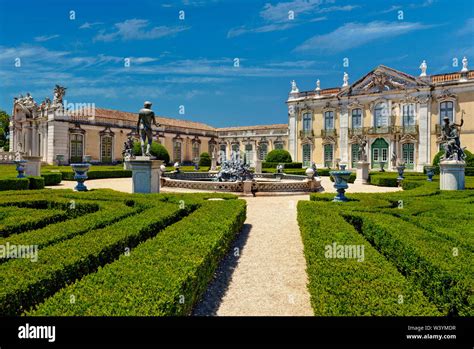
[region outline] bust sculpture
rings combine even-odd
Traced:
[[[141,146],[141,150],[142,156],[151,156],[150,150],[153,138],[152,125],[159,127],[159,125],[156,121],[154,112],[151,110],[152,102],[146,101],[143,108],[139,112],[137,126],[137,131],[140,136]],[[146,143],[146,148],[144,147]]]

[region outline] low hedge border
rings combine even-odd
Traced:
[[[60,184],[62,179],[62,174],[60,173],[56,173],[50,172],[52,173],[42,173],[41,176],[42,177],[44,178],[44,182],[45,186],[52,186]]]
[[[118,178],[127,178],[132,177],[132,170],[91,170],[87,172],[88,179],[92,180],[93,179],[97,179]],[[62,176],[62,180],[70,181],[74,181],[74,172],[68,171],[61,171]]]
[[[209,202],[184,219],[170,226],[151,239],[132,250],[130,256],[121,256],[117,261],[102,268],[60,291],[27,315],[52,316],[165,316],[188,315],[207,288],[220,261],[229,248],[236,235],[241,229],[245,220],[245,202],[240,199],[224,202]],[[72,305],[68,299],[72,293],[76,296],[76,302]]]
[[[279,164],[283,164],[285,169],[301,169],[302,167],[302,163],[300,162],[283,163],[275,162],[268,162],[264,161],[263,163],[262,161],[262,168],[276,168]]]
[[[30,182],[28,178],[13,178],[9,179],[0,179],[0,191],[13,190],[25,190],[29,189]]]
[[[129,217],[102,229],[91,231],[87,233],[45,248],[39,251],[37,262],[33,263],[26,259],[16,259],[0,265],[0,315],[18,315],[52,295],[67,284],[118,258],[127,248],[133,248],[141,242],[157,234],[160,230],[182,218],[196,207],[186,206],[183,210],[175,205],[162,203],[135,216]]]
[[[298,221],[304,245],[304,252],[307,263],[307,271],[309,278],[308,288],[311,296],[311,302],[316,316],[437,316],[441,315],[434,305],[429,302],[422,292],[412,285],[398,272],[396,268],[381,255],[348,223],[333,209],[328,209],[327,204],[319,202],[311,202],[299,201],[298,206]],[[359,262],[355,259],[325,258],[325,246],[335,243],[339,245],[364,245],[364,261]],[[399,303],[399,296],[403,296],[403,303]]]
[[[44,189],[45,185],[45,181],[43,177],[39,176],[36,177],[32,176],[33,177],[28,177],[29,183],[29,189],[33,190],[37,190]]]
[[[419,286],[429,298],[445,314],[467,316],[474,315],[473,279],[472,264],[473,254],[468,251],[461,251],[458,256],[453,256],[453,247],[458,247],[451,242],[426,230],[419,228],[412,224],[388,215],[384,215],[369,213],[358,213],[352,212],[344,214],[345,218],[355,226],[361,233],[405,275],[409,278],[411,282]]]

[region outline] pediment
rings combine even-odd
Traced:
[[[370,94],[381,93],[391,91],[403,91],[409,89],[424,87],[429,86],[426,82],[420,79],[385,66],[378,66],[377,68],[370,72],[347,88],[340,92],[339,96],[349,96]]]

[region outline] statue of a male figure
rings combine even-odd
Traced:
[[[443,118],[444,124],[442,128],[442,138],[445,143],[445,150],[444,159],[449,159],[464,160],[465,154],[461,146],[459,133],[458,128],[462,127],[464,122],[462,114],[460,124],[455,124],[454,122],[450,122],[450,120],[447,116]]]
[[[153,138],[152,125],[159,127],[159,125],[156,121],[154,112],[151,109],[152,103],[147,100],[144,104],[144,108],[140,109],[139,114],[137,126],[137,131],[140,135],[142,156],[151,156],[150,151],[151,146]],[[145,143],[146,145],[146,151],[145,148]]]

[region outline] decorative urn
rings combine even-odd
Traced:
[[[330,171],[330,175],[334,180],[334,187],[337,191],[337,195],[335,196],[333,201],[336,202],[343,202],[348,201],[347,197],[345,195],[345,189],[349,188],[348,187],[348,184],[349,178],[352,172],[345,169],[347,165],[340,165],[340,170],[332,171]]]
[[[77,191],[86,191],[88,190],[86,186],[84,184],[85,180],[88,178],[87,173],[90,167],[90,163],[74,163],[76,164],[71,164],[71,166],[74,172],[75,173],[74,178],[77,182],[77,184],[74,189]]]
[[[427,181],[433,182],[433,175],[434,177],[436,167],[432,166],[427,166],[425,167],[427,176]]]

